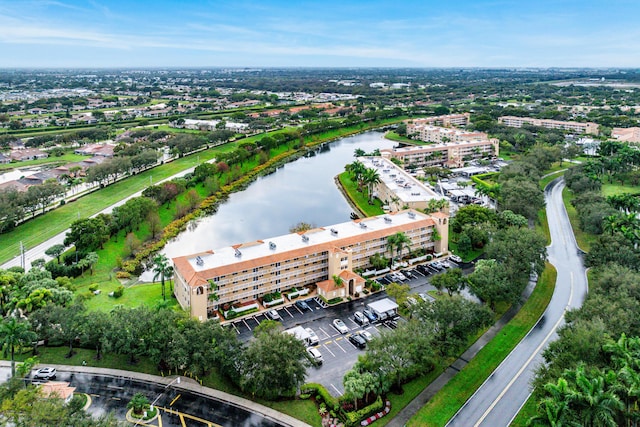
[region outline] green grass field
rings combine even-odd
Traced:
[[[597,236],[586,233],[580,229],[578,215],[576,210],[571,203],[573,196],[570,190],[566,186],[563,190],[563,201],[578,245],[580,249],[589,252],[591,245],[597,240]]]
[[[429,143],[423,141],[411,139],[404,136],[402,136],[393,131],[390,131],[385,134],[385,138],[395,141],[399,142],[408,143],[414,145],[424,145]]]
[[[618,183],[609,184],[603,183],[602,188],[602,194],[606,197],[614,195],[625,194],[629,193],[630,194],[640,194],[640,186],[634,186],[622,185]]]
[[[357,183],[353,182],[348,172],[343,172],[338,176],[343,188],[351,200],[367,217],[384,214],[384,210],[382,209],[382,205],[379,199],[374,199],[373,204],[369,204],[368,197],[368,192],[366,188],[361,193],[357,189]]]
[[[450,381],[409,421],[408,426],[444,426],[449,420],[535,324],[546,308],[553,294],[556,278],[556,270],[548,263],[546,268],[542,274],[538,284],[530,297],[518,313],[502,330],[494,339],[490,342]]]
[[[43,159],[30,160],[21,162],[14,162],[6,164],[0,164],[0,172],[4,172],[16,169],[21,169],[36,166],[46,166],[51,168],[74,162],[79,162],[90,157],[91,156],[85,156],[72,153],[68,153],[58,157],[50,157]]]

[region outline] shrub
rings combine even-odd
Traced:
[[[131,278],[131,274],[125,271],[120,271],[116,273],[116,278],[119,279],[127,279]]]
[[[372,285],[372,291],[375,292],[379,291],[381,287],[381,284],[377,282],[374,282]]]
[[[113,291],[113,294],[114,298],[119,298],[123,295],[124,291],[124,286],[121,285],[117,287],[115,291]]]
[[[311,394],[305,393],[299,395],[299,399],[303,400],[307,400],[308,399],[311,397]]]
[[[309,383],[301,387],[301,391],[305,394],[316,394],[316,399],[320,404],[325,403],[327,407],[331,410],[336,410],[339,408],[339,404],[338,400],[331,395],[326,389],[325,387],[320,384],[316,383]]]
[[[98,284],[94,283],[95,284],[91,284],[88,289],[89,289],[89,291],[93,292],[97,290],[98,288]]]
[[[381,411],[385,407],[382,399],[379,395],[375,402],[370,405],[363,408],[357,411],[345,413],[347,426],[354,426],[358,424],[362,419]]]
[[[251,314],[252,313],[257,312],[260,310],[257,308],[254,308],[240,312],[236,312],[236,311],[232,309],[227,312],[225,317],[227,321],[235,318],[241,315]]]

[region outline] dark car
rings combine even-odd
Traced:
[[[311,311],[312,310],[311,308],[305,301],[301,300],[295,303],[295,304],[301,311],[307,310]]]
[[[397,321],[393,319],[389,319],[391,320],[386,320],[384,323],[384,325],[391,329],[396,329],[397,327]]]
[[[378,319],[377,315],[370,309],[368,307],[366,310],[365,308],[362,312],[368,319],[370,323],[373,323],[377,321]]]
[[[366,341],[364,337],[363,337],[359,334],[353,334],[349,336],[349,341],[358,348],[363,350],[366,346]]]

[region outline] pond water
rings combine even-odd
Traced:
[[[345,165],[354,161],[354,150],[360,148],[366,152],[394,146],[394,142],[384,138],[384,132],[370,131],[360,134],[340,139],[317,148],[314,154],[288,163],[272,174],[259,178],[242,192],[233,193],[225,203],[221,204],[215,214],[197,219],[187,229],[165,246],[163,253],[170,258],[241,243],[287,234],[292,226],[302,221],[318,226],[323,226],[348,221],[353,210],[335,184],[334,177],[344,170]],[[146,272],[140,280],[152,280]]]

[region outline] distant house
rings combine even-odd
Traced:
[[[39,149],[19,149],[15,150],[12,150],[10,156],[11,160],[21,161],[41,159],[48,157],[48,153],[40,151]]]
[[[0,154],[0,164],[7,164],[11,162],[11,158],[1,153]]]
[[[97,156],[113,158],[114,154],[114,150],[115,146],[110,144],[89,144],[74,150],[75,153],[81,155],[90,155]]]

